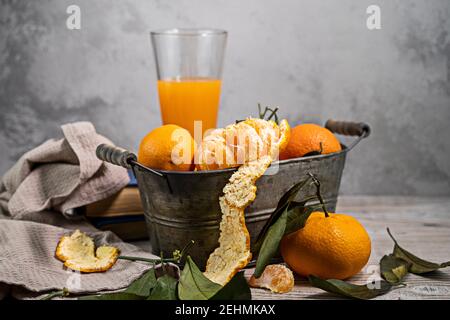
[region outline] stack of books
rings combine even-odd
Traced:
[[[127,241],[148,239],[148,235],[144,215],[136,179],[130,171],[130,181],[129,185],[114,195],[108,198],[85,206],[79,209],[85,216],[96,228],[104,231],[108,230],[113,232],[123,240]]]

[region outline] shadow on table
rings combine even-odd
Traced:
[[[309,295],[306,297],[302,297],[302,299],[309,300],[349,300],[349,298],[348,298],[334,294],[325,292],[321,293],[317,293]]]
[[[450,281],[450,274],[446,272],[444,272],[440,270],[436,270],[428,273],[417,275],[417,276],[425,278],[430,280],[443,281]]]

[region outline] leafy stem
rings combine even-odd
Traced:
[[[138,261],[145,262],[153,264],[158,263],[165,263],[170,262],[179,264],[184,256],[186,255],[189,250],[195,242],[192,240],[185,245],[181,251],[177,250],[174,251],[173,256],[172,258],[163,258],[162,252],[161,254],[161,258],[155,259],[146,258],[131,256],[119,256],[118,259],[133,261]]]
[[[174,252],[174,258],[178,258],[178,262],[180,262],[184,255],[188,254],[187,253],[190,249],[195,243],[195,241],[193,240],[191,240],[184,246],[180,253],[176,252]]]
[[[396,240],[391,233],[389,228],[385,228],[387,229],[387,232],[391,239],[393,240],[394,244],[397,244],[397,241]]]
[[[321,188],[320,190],[321,185],[319,180],[318,180],[314,174],[310,173],[307,174],[312,178],[312,180],[316,187],[316,192],[317,198],[318,198],[325,215],[325,217],[329,218],[329,214],[327,210],[321,194]]]
[[[57,297],[66,297],[70,294],[68,289],[67,288],[63,288],[63,290],[60,290],[52,292],[40,299],[43,300],[50,300]]]
[[[265,107],[264,111],[262,111],[261,104],[258,103],[258,108],[259,118],[265,120],[269,121],[270,120],[273,118],[274,118],[275,123],[279,123],[277,112],[279,108],[277,107],[273,109],[267,106]],[[266,120],[266,117],[267,112],[271,112],[267,118]]]
[[[118,259],[133,261],[138,261],[150,263],[152,264],[161,262],[161,259],[152,259],[139,257],[131,256],[119,256]],[[169,258],[171,259],[164,259],[164,262],[176,262],[177,260],[173,258]]]

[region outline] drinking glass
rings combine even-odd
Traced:
[[[163,124],[176,124],[190,131],[192,137],[202,137],[205,131],[216,127],[221,87],[221,77],[227,37],[227,32],[223,30],[211,29],[168,29],[151,32],[151,39],[155,58],[158,82],[158,90],[161,114]],[[201,131],[199,126],[201,123]]]

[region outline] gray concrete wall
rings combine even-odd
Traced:
[[[131,0],[53,0],[13,1],[1,0],[0,13],[0,174],[4,173],[22,153],[49,138],[60,135],[58,125],[71,121],[90,120],[104,134],[121,146],[136,150],[141,136],[160,123],[154,64],[148,34],[149,30],[168,27],[208,27],[225,28],[229,33],[219,125],[224,125],[256,112],[256,102],[281,106],[281,114],[293,123],[309,121],[322,123],[329,118],[369,122],[373,129],[373,135],[350,153],[343,179],[342,194],[397,194],[450,195],[450,4],[449,0],[368,1],[364,0],[328,1],[223,0],[219,1],[195,0],[169,1]],[[69,4],[78,4],[82,9],[81,31],[71,31],[65,27],[66,9]],[[366,7],[374,3],[381,6],[382,30],[370,31],[366,28]]]

